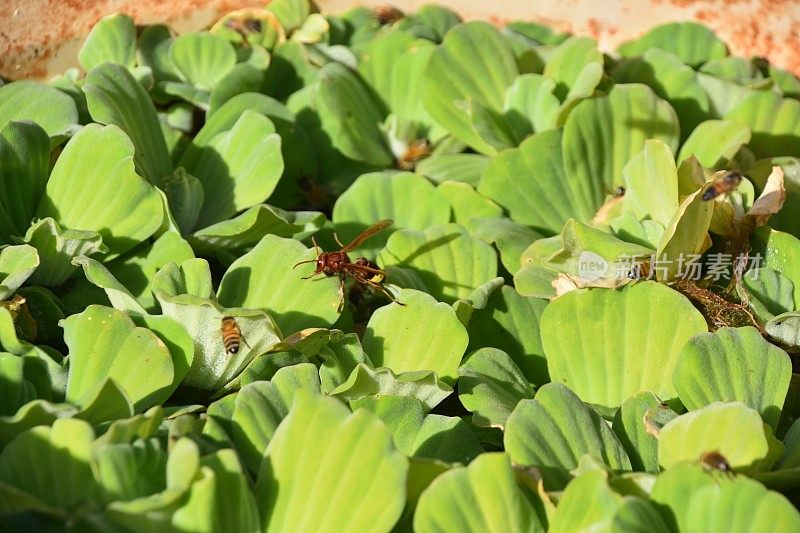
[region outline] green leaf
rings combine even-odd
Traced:
[[[694,67],[713,59],[721,58],[727,56],[727,46],[710,29],[696,22],[675,22],[660,25],[652,29],[640,38],[623,43],[618,49],[619,53],[626,57],[630,57],[640,55],[652,48],[658,48],[674,54],[681,58],[684,62]]]
[[[290,212],[268,205],[261,204],[252,207],[234,218],[222,221],[194,232],[189,238],[198,250],[209,251],[217,250],[238,251],[252,247],[267,234],[275,235],[279,237],[302,239],[318,231],[323,225],[326,217],[321,213],[313,211],[304,211]]]
[[[460,181],[475,186],[480,183],[482,173],[491,160],[482,154],[460,153],[453,154],[445,153],[443,154],[435,154],[419,162],[416,168],[416,172],[425,176],[431,180],[438,183],[446,181]]]
[[[0,415],[7,416],[12,416],[24,405],[28,402],[36,398],[35,390],[30,382],[24,379],[24,359],[11,354],[0,353],[0,377],[5,385],[0,393]]]
[[[159,187],[163,186],[165,178],[172,173],[172,167],[153,103],[140,83],[135,80],[128,70],[119,65],[105,63],[93,69],[87,74],[83,88],[86,94],[88,109],[95,121],[108,125],[115,125],[127,134],[135,149],[131,150],[138,172],[151,183]]]
[[[131,319],[122,312],[99,306],[91,305],[82,313],[70,316],[64,322],[64,339],[69,348],[70,366],[66,399],[81,406],[89,398],[105,377],[110,377],[128,395],[138,411],[150,407],[173,382],[174,366],[169,350],[160,338],[147,329],[136,327]]]
[[[236,54],[232,45],[225,38],[206,32],[191,32],[179,36],[172,43],[169,49],[169,58],[180,79],[201,89],[210,90],[233,68],[236,62]]]
[[[319,527],[339,531],[388,531],[400,517],[405,499],[405,483],[408,466],[407,460],[393,448],[391,436],[383,424],[373,415],[365,410],[359,410],[352,414],[335,399],[305,393],[297,395],[289,413],[271,440],[259,473],[256,494],[264,531],[297,531]],[[323,454],[319,452],[318,443],[328,443]]]
[[[626,450],[635,471],[643,471],[655,473],[659,473],[658,454],[658,440],[648,430],[645,420],[645,416],[650,409],[657,408],[662,405],[659,399],[652,392],[639,392],[624,401],[615,415],[613,422],[612,429]]]
[[[4,163],[0,167],[0,179],[5,184],[0,191],[0,242],[7,243],[11,242],[10,235],[22,236],[27,229],[36,210],[36,206],[44,192],[49,172],[49,140],[46,132],[35,124],[20,122],[8,122],[0,131],[0,159]]]
[[[363,408],[372,412],[382,420],[393,434],[395,444],[399,451],[410,457],[426,458],[453,463],[468,463],[481,454],[483,450],[466,422],[462,418],[430,414],[425,415],[426,408],[420,400],[406,396],[376,396],[365,397],[350,403],[353,409]]]
[[[593,286],[615,288],[625,284],[633,261],[651,255],[652,248],[624,241],[603,231],[570,219],[563,227],[561,239],[563,246],[548,257],[541,259],[541,266],[562,273],[579,286]]]
[[[391,84],[389,90],[387,103],[393,114],[404,120],[418,123],[424,132],[424,136],[432,140],[436,140],[445,136],[447,132],[443,127],[434,121],[425,106],[424,96],[424,73],[431,56],[436,49],[429,40],[422,39],[416,39],[410,45],[407,50],[391,63]]]
[[[534,397],[533,389],[513,360],[502,350],[491,348],[482,348],[469,355],[464,363],[459,369],[459,399],[466,408],[473,413],[472,422],[479,427],[504,427],[507,419],[520,400]]]
[[[395,265],[412,268],[417,271],[433,296],[449,301],[468,296],[476,287],[497,276],[497,257],[491,246],[470,236],[464,228],[456,224],[446,224],[429,227],[422,232],[408,229],[400,230],[392,234],[378,258],[378,263],[384,265]]]
[[[171,81],[175,81],[178,79],[173,67],[169,59],[169,48],[173,42],[173,38],[169,28],[165,25],[161,24],[146,25],[139,34],[137,57],[138,61],[141,65],[150,67],[153,73],[156,82]]]
[[[486,347],[498,348],[508,354],[528,382],[538,384],[543,384],[549,381],[547,366],[542,347],[539,326],[540,317],[548,302],[546,300],[521,296],[513,287],[504,286],[491,294],[485,307],[474,312],[467,327],[470,335],[470,350]]]
[[[677,210],[673,215],[658,245],[656,256],[662,264],[655,271],[656,277],[661,281],[671,281],[689,272],[681,258],[688,262],[703,253],[708,245],[708,231],[711,223],[714,210],[714,203],[703,200],[704,193],[714,183],[711,181],[701,188],[683,199]]]
[[[569,292],[546,307],[541,318],[541,335],[551,379],[568,385],[586,402],[610,409],[618,407],[629,397],[641,390],[648,390],[665,400],[673,399],[678,395],[672,381],[672,371],[685,344],[694,335],[708,331],[705,319],[684,296],[664,285],[648,281],[626,286],[618,290],[594,289]],[[564,324],[573,324],[570,328],[564,330]]]
[[[676,114],[670,105],[657,97],[649,87],[638,84],[614,85],[608,95],[581,101],[570,113],[565,123],[563,135],[563,151],[564,165],[568,179],[574,183],[587,184],[576,189],[575,194],[580,197],[573,200],[587,206],[600,206],[607,195],[623,184],[622,170],[629,160],[643,149],[647,139],[662,140],[675,154],[679,138],[679,128]]]
[[[473,532],[527,532],[544,530],[533,507],[515,481],[515,474],[508,457],[500,452],[482,455],[466,467],[457,467],[439,475],[420,496],[414,518],[414,531],[423,532],[454,531]]]
[[[188,83],[167,81],[162,85],[163,91],[168,97],[175,96],[196,107],[203,109],[209,109],[209,104],[210,94],[208,90],[197,87]]]
[[[515,274],[521,267],[521,260],[522,254],[532,242],[542,237],[539,233],[527,226],[515,222],[507,218],[473,218],[467,224],[467,228],[474,237],[496,246],[500,254],[501,263],[510,273]]]
[[[129,397],[112,378],[105,378],[80,398],[81,411],[74,416],[95,425],[117,419],[131,417],[134,413],[134,408]]]
[[[308,0],[274,0],[268,4],[268,10],[275,14],[286,32],[288,34],[300,27],[311,13],[311,7]]]
[[[751,257],[761,257],[760,267],[768,268],[779,271],[794,284],[794,301],[795,309],[800,309],[800,257],[798,253],[800,249],[800,240],[790,234],[765,227],[757,229],[751,240],[752,244]]]
[[[138,326],[145,327],[157,335],[169,350],[173,365],[173,376],[171,385],[161,392],[158,403],[164,403],[184,380],[193,363],[194,355],[194,344],[192,338],[180,323],[166,316],[154,315],[133,315],[134,323]]]
[[[425,370],[434,371],[446,384],[452,384],[458,376],[458,368],[469,338],[466,331],[450,305],[436,301],[433,297],[412,289],[404,289],[397,298],[405,305],[394,303],[376,310],[370,319],[363,340],[363,347],[376,367],[387,367],[397,373]],[[421,328],[422,323],[427,327]]]
[[[394,527],[394,531],[413,531],[413,521],[418,501],[421,495],[433,481],[441,474],[449,470],[451,466],[443,462],[429,459],[413,458],[409,460],[409,467],[407,485],[406,489],[407,495],[406,505],[402,516],[399,522]]]
[[[717,475],[708,472],[698,465],[679,465],[659,476],[653,488],[652,498],[658,505],[663,516],[673,531],[688,531],[695,527],[699,530],[720,533],[730,531],[748,531],[767,523],[780,529],[790,530],[800,525],[800,515],[783,496],[767,490],[759,483],[740,476]]]
[[[751,133],[748,127],[738,122],[730,120],[708,120],[701,123],[692,131],[683,145],[678,156],[678,162],[682,162],[693,155],[705,167],[713,169],[720,169],[726,167],[743,146],[749,143],[751,138]]]
[[[504,278],[498,277],[484,283],[478,287],[466,298],[462,298],[453,303],[453,307],[460,321],[466,326],[469,322],[475,310],[484,309],[488,302],[490,295],[504,285]]]
[[[462,20],[458,13],[445,6],[433,4],[427,4],[420,7],[414,16],[415,20],[433,30],[437,38],[437,42],[440,42],[451,28],[462,22]]]
[[[319,70],[314,101],[318,109],[319,119],[332,144],[347,157],[378,166],[388,166],[394,164],[394,157],[379,127],[388,113],[357,74],[338,62],[330,62]]]
[[[707,93],[698,80],[696,72],[677,56],[660,48],[653,48],[644,52],[643,56],[623,62],[612,74],[616,83],[643,83],[651,87],[659,97],[669,102],[677,113],[680,122],[682,139],[686,138],[699,123],[710,117],[711,107]]]
[[[376,37],[368,42],[358,62],[358,72],[362,77],[374,90],[381,99],[386,107],[394,110],[392,98],[396,71],[395,67],[398,60],[409,50],[423,41],[416,40],[412,33],[401,31],[395,31],[376,35]]]
[[[521,400],[507,420],[504,436],[505,449],[513,461],[518,464],[538,467],[547,490],[557,490],[566,486],[571,477],[569,471],[577,467],[582,456],[588,454],[616,470],[631,470],[631,463],[624,449],[610,428],[597,412],[582,402],[575,394],[562,384],[552,383],[541,386],[533,400]]]
[[[22,432],[0,452],[0,478],[4,483],[20,490],[51,506],[66,509],[81,501],[90,501],[97,496],[98,490],[91,472],[90,463],[94,433],[91,427],[87,422],[71,419],[62,419],[54,421],[52,427],[40,426]]]
[[[78,113],[75,102],[70,96],[43,83],[31,80],[19,80],[0,86],[0,127],[4,127],[9,121],[30,121],[37,124],[52,138],[70,134],[78,123]]]
[[[13,416],[0,416],[0,451],[10,442],[27,430],[39,426],[51,426],[58,418],[71,418],[78,412],[77,408],[68,404],[54,404],[41,399],[30,401],[19,408]]]
[[[773,80],[783,93],[786,96],[797,98],[800,94],[800,81],[793,73],[769,64],[768,71],[769,78]]]
[[[702,334],[691,338],[684,348],[675,366],[673,380],[681,401],[690,410],[698,409],[717,401],[726,402],[739,401],[759,412],[766,423],[776,430],[782,407],[788,391],[792,367],[790,358],[783,350],[767,342],[755,327],[733,328],[726,327],[711,333]]]
[[[783,98],[779,95],[771,91],[756,91],[745,98],[725,115],[726,119],[735,120],[749,127],[752,133],[752,138],[748,145],[757,157],[786,156],[800,156],[800,127],[798,123],[800,119],[800,102],[790,98]]]
[[[771,319],[764,324],[764,328],[769,335],[775,339],[789,346],[800,346],[800,313],[794,312],[779,315]]]
[[[78,53],[78,61],[83,68],[88,71],[106,62],[116,63],[129,69],[135,66],[136,38],[136,33],[133,19],[124,13],[115,13],[100,20],[94,25]]]
[[[176,223],[182,234],[189,233],[196,225],[205,199],[205,195],[202,183],[199,179],[185,171],[182,167],[178,167],[171,175],[166,177],[164,184],[164,191],[170,211],[174,217]]]
[[[721,78],[726,79],[743,84],[757,80],[763,79],[763,75],[758,69],[753,60],[740,57],[724,57],[726,58],[714,59],[702,65],[699,71]]]
[[[39,266],[30,278],[32,283],[47,287],[56,287],[64,283],[77,270],[73,260],[80,256],[86,256],[107,250],[103,244],[101,236],[95,231],[69,230],[63,230],[52,218],[48,217],[31,225],[22,241],[36,248],[40,262]]]
[[[562,495],[555,513],[551,520],[549,531],[556,533],[575,531],[602,530],[610,526],[623,501],[621,496],[615,493],[608,484],[608,476],[606,472],[596,470],[587,472],[571,481],[567,486]]]
[[[153,288],[164,314],[180,324],[194,341],[194,355],[192,366],[183,382],[184,385],[207,391],[216,391],[240,374],[255,356],[267,352],[279,342],[280,333],[271,317],[262,310],[250,308],[225,308],[210,299],[188,294],[174,296],[163,293],[156,287]],[[238,327],[241,339],[239,351],[235,354],[228,352],[223,340],[222,325],[222,317],[233,317]]]
[[[337,339],[333,339],[324,347],[320,349],[319,356],[323,361],[319,368],[319,372],[322,389],[326,394],[346,381],[357,366],[362,363],[371,366],[371,361],[364,351],[359,338],[355,333],[350,333]]]
[[[151,235],[160,227],[163,215],[161,201],[155,188],[136,173],[133,160],[134,146],[122,130],[115,126],[88,125],[70,139],[54,166],[43,198],[35,215],[40,218],[53,217],[63,228],[98,231],[111,254],[117,255],[131,248]]]
[[[516,146],[519,140],[512,124],[508,118],[500,112],[494,110],[482,105],[474,100],[470,100],[465,104],[466,110],[470,120],[470,124],[473,129],[481,139],[496,151],[498,151]]]
[[[192,484],[188,493],[188,501],[176,511],[172,518],[172,523],[177,531],[195,531],[207,533],[218,531],[233,531],[249,533],[259,532],[258,519],[258,512],[254,498],[235,451],[227,448],[202,457],[198,476]]]
[[[27,245],[19,245],[17,246],[9,246],[3,247],[0,251],[0,300],[6,300],[29,278],[39,265],[40,261],[36,249]]]
[[[512,219],[547,234],[558,233],[567,219],[573,217],[589,223],[606,193],[596,198],[590,198],[584,193],[592,188],[590,181],[583,184],[566,177],[561,149],[562,137],[561,130],[552,130],[535,134],[524,141],[518,148],[504,151],[494,156],[484,172],[478,190],[505,208]]]
[[[773,437],[770,429],[762,420],[758,412],[739,402],[727,403],[715,402],[696,410],[682,415],[667,423],[660,431],[658,457],[659,463],[663,468],[668,469],[683,461],[698,461],[703,453],[715,451],[723,455],[732,468],[743,473],[751,473],[769,470],[782,453],[782,445]]]
[[[265,74],[264,69],[259,68],[248,63],[239,63],[232,68],[216,85],[209,95],[209,113],[212,113],[218,109],[226,102],[237,95],[245,93],[256,93],[260,91],[264,84]]]
[[[699,72],[697,72],[697,81],[702,85],[708,95],[712,113],[715,118],[724,118],[746,98],[755,92],[755,90],[732,81],[719,78]]]
[[[599,64],[602,72],[603,55],[597,48],[596,40],[586,37],[579,37],[575,36],[568,39],[559,45],[548,59],[543,74],[557,82],[554,93],[562,102],[566,99],[568,94],[576,85],[581,78],[584,68],[593,63]],[[595,86],[587,88],[586,94],[590,95]],[[599,82],[599,75],[594,83]]]
[[[186,169],[199,179],[203,186],[205,199],[197,223],[198,227],[205,227],[229,218],[238,211],[257,204],[267,199],[275,188],[284,168],[281,153],[281,138],[275,131],[272,121],[256,111],[246,110],[230,129],[214,137],[208,144],[208,149],[204,153]]]
[[[394,220],[394,226],[372,237],[358,248],[360,252],[372,256],[382,249],[395,228],[407,228],[421,231],[431,226],[445,224],[450,221],[451,210],[447,198],[427,180],[420,175],[408,172],[391,173],[387,172],[363,174],[338,198],[334,206],[332,220],[342,241],[347,243],[378,220],[389,218]]]
[[[644,146],[644,150],[633,157],[623,169],[623,174],[626,186],[624,200],[626,209],[630,209],[640,220],[652,220],[661,224],[665,227],[669,224],[675,212],[678,208],[678,181],[677,170],[672,152],[666,144],[657,140],[647,140]]]
[[[155,302],[151,289],[156,272],[169,262],[180,263],[195,257],[192,249],[187,242],[174,232],[169,231],[164,233],[153,242],[138,246],[123,256],[107,264],[108,268],[143,306],[149,309],[155,308]]]
[[[778,315],[794,310],[794,283],[778,271],[767,268],[760,268],[752,271],[752,275],[743,276],[742,281],[747,293],[755,297],[758,303],[764,307],[764,311],[772,315]],[[751,299],[750,304],[755,307],[756,303]]]
[[[300,279],[314,272],[312,267],[292,268],[298,261],[315,260],[314,249],[306,249],[300,242],[267,234],[252,250],[235,261],[222,278],[218,293],[219,302],[226,306],[268,309],[275,318],[280,330],[287,334],[311,327],[327,327],[334,323],[339,315],[338,308],[341,297],[336,290],[338,279],[323,276],[306,280]]]
[[[553,284],[556,278],[557,273],[544,265],[545,261],[555,254],[563,249],[563,242],[561,234],[547,238],[541,238],[535,241],[523,251],[520,257],[521,268],[514,275],[514,286],[521,295],[535,297],[553,299],[556,294]]]
[[[510,45],[498,30],[484,22],[468,22],[457,26],[447,33],[442,44],[432,54],[424,73],[423,90],[423,101],[432,118],[455,136],[477,151],[493,155],[497,150],[485,142],[472,127],[466,106],[472,101],[497,113],[502,110],[506,91],[513,83],[518,74],[516,62]]]
[[[138,440],[131,444],[125,443],[106,444],[95,448],[92,464],[95,477],[108,503],[117,500],[129,500],[157,493],[166,486],[165,472],[168,454],[161,448],[161,444],[155,439],[149,440]]]
[[[453,208],[454,218],[454,222],[465,225],[474,218],[500,218],[503,214],[503,209],[491,200],[479,193],[471,186],[465,183],[453,181],[447,181],[440,184],[436,189],[447,198]]]
[[[659,533],[668,533],[670,530],[652,503],[646,500],[639,498],[630,496],[623,499],[622,505],[618,509],[616,514],[613,519],[612,526],[614,531],[635,531]]]
[[[251,472],[258,473],[266,448],[280,423],[288,413],[296,392],[300,390],[307,390],[318,393],[320,389],[319,378],[315,367],[309,363],[279,369],[271,381],[258,381],[245,385],[236,395],[235,405],[231,421],[231,436],[237,448],[242,455],[245,464]],[[301,378],[292,380],[286,378]]]
[[[506,90],[504,105],[504,113],[512,125],[518,137],[523,138],[531,133],[551,129],[555,127],[560,106],[560,101],[554,93],[556,86],[556,81],[549,77],[537,74],[525,74],[517,77],[513,84]]]
[[[778,469],[787,469],[800,466],[800,422],[795,420],[787,432],[783,439],[785,447],[785,452],[777,466]]]
[[[328,394],[348,402],[358,400],[366,396],[384,396],[388,395],[413,397],[421,401],[429,411],[453,392],[452,388],[440,380],[434,372],[423,370],[395,374],[390,368],[381,368],[373,369],[361,362],[355,367],[347,380],[332,390]]]

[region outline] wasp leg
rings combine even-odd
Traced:
[[[340,299],[338,307],[338,312],[342,312],[344,305],[345,296],[344,298],[345,285],[345,277],[346,277],[344,273],[340,273],[339,277],[340,281],[339,291]]]
[[[382,293],[386,296],[393,302],[399,305],[403,306],[407,305],[398,300],[386,289],[381,285],[377,283],[373,282],[369,280],[365,280],[364,282],[371,287],[376,290]]]

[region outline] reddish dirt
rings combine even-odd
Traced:
[[[138,24],[164,22],[184,31],[211,23],[222,13],[242,7],[262,7],[268,0],[97,0],[0,0],[0,74],[7,78],[44,77],[50,72],[61,72],[66,65],[72,64],[81,40],[97,20],[106,15],[119,11],[130,14]],[[681,20],[693,19],[707,24],[727,42],[732,53],[737,55],[766,57],[774,64],[800,75],[800,1],[789,0],[609,0],[608,15],[588,2],[595,0],[570,0],[568,9],[559,13],[545,11],[546,5],[555,5],[555,1],[543,2],[541,8],[508,9],[517,13],[529,10],[529,19],[548,25],[559,31],[573,31],[614,45],[645,32],[647,28],[636,31],[621,20],[610,20],[616,5],[616,12],[622,19],[637,13],[646,13],[648,6],[663,13],[664,9],[673,10]],[[503,6],[503,0],[440,0],[461,10],[467,17],[480,16],[499,26],[519,16],[511,15]],[[376,5],[386,1],[364,0],[346,2],[339,0],[337,5],[362,3]],[[405,10],[410,11],[429,0],[408,0]],[[317,0],[324,9],[327,0]]]
[[[263,6],[265,2],[257,0],[172,0],[168,3],[161,0],[5,0],[0,3],[0,73],[5,77],[13,79],[45,76],[48,62],[63,43],[75,42],[85,36],[98,19],[115,12],[123,12],[133,17],[137,24],[151,23],[159,21],[171,24],[179,23],[201,10],[212,20],[223,13],[240,7]]]

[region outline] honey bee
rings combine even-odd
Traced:
[[[221,321],[221,332],[223,344],[226,352],[233,355],[239,352],[241,344],[242,343],[249,347],[246,341],[242,335],[238,324],[235,318],[231,316],[224,316]]]
[[[412,170],[420,160],[426,157],[430,154],[430,142],[426,139],[420,139],[410,143],[406,151],[398,161],[398,167],[403,170]]]
[[[728,193],[738,186],[742,179],[741,173],[734,171],[728,171],[720,178],[714,181],[710,187],[705,191],[701,199],[705,201],[711,200],[725,193]]]
[[[707,470],[715,470],[727,473],[732,472],[732,469],[726,458],[718,451],[712,451],[710,452],[704,452],[700,457],[700,462]]]
[[[346,253],[356,248],[368,238],[393,224],[392,220],[386,219],[378,222],[367,228],[347,245],[341,242],[335,233],[334,237],[342,249],[334,252],[322,252],[312,236],[312,241],[317,251],[317,258],[296,263],[293,268],[306,263],[315,263],[315,270],[310,275],[300,279],[309,279],[319,274],[327,276],[338,276],[340,281],[340,301],[338,309],[341,313],[344,303],[344,294],[345,280],[348,275],[353,277],[357,282],[369,286],[385,295],[392,301],[400,305],[406,305],[396,300],[392,294],[383,287],[382,283],[386,277],[385,271],[381,270],[377,264],[367,258],[361,257],[352,262]]]
[[[387,25],[395,23],[404,17],[404,13],[398,9],[390,5],[382,5],[374,8],[373,12],[380,25]]]

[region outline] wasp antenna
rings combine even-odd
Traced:
[[[333,235],[334,238],[340,247],[344,248],[345,246],[341,241],[337,233],[334,232]]]
[[[311,263],[317,262],[316,261],[316,259],[311,259],[313,260],[307,260],[301,261],[297,263],[293,266],[293,269],[302,264]]]

